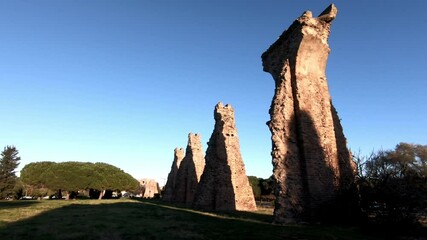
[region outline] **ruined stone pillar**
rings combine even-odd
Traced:
[[[247,178],[243,161],[240,151],[239,141],[235,124],[234,111],[230,105],[225,105],[218,103],[215,108],[214,112],[215,124],[214,130],[208,143],[208,147],[205,158],[206,165],[198,187],[193,206],[196,208],[206,210],[232,211],[236,210],[249,211],[257,210],[252,189]]]
[[[198,134],[189,133],[188,138],[188,142],[185,155],[178,170],[176,180],[175,187],[173,193],[173,201],[179,203],[184,203],[189,206],[193,203],[194,195],[196,191],[199,181],[204,169],[205,163],[203,149],[201,143],[201,136]]]
[[[177,173],[181,163],[185,155],[184,149],[182,148],[175,148],[174,151],[174,159],[171,168],[170,172],[169,172],[166,184],[164,188],[164,192],[162,198],[164,201],[168,201],[168,202],[172,201],[173,197],[173,189],[175,188],[176,182]]]
[[[277,182],[275,212],[275,221],[282,223],[306,221],[318,221],[346,210],[340,207],[340,201],[352,201],[340,199],[347,190],[354,186],[354,180],[355,166],[351,159],[351,154],[346,146],[346,142],[339,119],[331,101],[325,74],[327,60],[330,50],[327,42],[330,32],[331,22],[336,18],[337,10],[335,5],[331,5],[315,19],[309,10],[297,19],[262,56],[264,71],[271,73],[275,82],[275,92],[270,109],[271,120],[267,123],[272,134],[272,158],[274,176]]]
[[[142,193],[143,198],[152,198],[157,194],[159,193],[159,186],[157,182],[153,179],[141,179],[140,182],[140,184],[143,190],[143,195]]]

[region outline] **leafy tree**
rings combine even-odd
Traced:
[[[17,149],[13,146],[6,146],[1,154],[0,165],[0,200],[9,197],[13,197],[14,193],[13,189],[14,189],[16,183],[17,177],[15,174],[15,170],[18,166],[21,159],[18,155],[19,153]]]
[[[274,176],[272,175],[267,179],[260,179],[261,195],[274,195],[275,181]]]
[[[18,200],[16,199],[20,199],[23,196],[25,187],[24,186],[24,185],[19,177],[18,177],[15,184],[13,191],[13,199]]]
[[[248,176],[248,179],[253,191],[255,199],[262,202],[260,203],[265,206],[271,206],[271,205],[275,199],[274,192],[274,186],[275,182],[274,177],[273,175],[266,179],[260,178],[253,176]]]
[[[48,186],[51,182],[53,173],[51,171],[51,167],[57,163],[54,162],[42,161],[44,162],[36,162],[25,165],[21,171],[20,178],[23,184],[26,191],[26,195],[41,197],[45,196],[51,192],[47,189],[52,186]]]
[[[366,158],[356,154],[355,157],[358,164],[358,181],[361,198],[361,206],[368,216],[374,216],[376,221],[391,224],[409,224],[416,220],[418,212],[422,211],[426,208],[427,190],[427,173],[426,169],[427,159],[427,145],[400,143],[394,149],[386,151],[382,150],[372,154]]]
[[[92,185],[92,188],[100,191],[99,200],[103,197],[107,189],[108,190],[136,190],[139,186],[139,182],[130,175],[126,173],[122,170],[114,166],[104,163],[95,163],[94,167],[94,171],[96,174],[95,181]]]
[[[53,191],[58,192],[66,191],[66,199],[69,199],[72,192],[76,192],[80,190],[85,190],[92,189],[100,192],[99,197],[101,199],[107,190],[113,191],[116,190],[136,190],[139,186],[139,182],[130,175],[118,168],[114,166],[104,163],[74,162],[63,162],[59,163],[49,162],[40,162],[36,163],[31,163],[22,168],[21,175],[22,180],[31,191],[35,195],[41,196]]]
[[[88,175],[84,172],[86,165],[90,165],[92,163],[74,162],[63,162],[52,165],[49,170],[43,177],[50,180],[47,183],[47,188],[58,191],[65,191],[66,195],[65,199],[68,200],[72,192],[76,192],[82,189],[87,189],[89,186],[89,182]]]
[[[248,176],[248,179],[253,191],[254,197],[258,200],[261,196],[261,190],[260,183],[260,179],[255,176]]]

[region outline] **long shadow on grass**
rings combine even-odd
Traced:
[[[273,217],[271,214],[254,212],[237,211],[200,211],[187,208],[184,204],[178,204],[163,202],[156,200],[141,200],[147,204],[151,204],[159,207],[171,209],[179,211],[191,212],[196,214],[200,214],[208,216],[213,216],[219,218],[225,218],[238,220],[245,221],[262,223],[267,224],[271,224],[273,221]]]
[[[293,226],[281,226],[269,224],[257,216],[245,215],[243,219],[239,215],[227,216],[200,212],[188,209],[179,208],[154,202],[123,201],[117,200],[105,201],[87,200],[85,201],[70,201],[69,205],[59,205],[56,209],[47,211],[35,216],[12,223],[7,224],[0,232],[1,239],[368,239],[351,229],[339,229]],[[40,204],[51,204],[48,202]]]
[[[9,209],[18,208],[27,207],[39,203],[36,201],[32,201],[26,200],[24,201],[0,201],[0,209]]]

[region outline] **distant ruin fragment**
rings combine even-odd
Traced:
[[[172,164],[170,173],[168,175],[167,181],[165,186],[164,188],[164,192],[162,198],[164,201],[168,201],[169,202],[173,200],[173,193],[176,183],[176,181],[178,170],[183,159],[185,155],[184,149],[182,148],[175,148],[174,151],[174,159]]]
[[[176,178],[175,185],[173,193],[173,201],[177,203],[184,203],[190,207],[193,202],[195,193],[202,174],[205,166],[205,163],[203,149],[201,143],[201,136],[198,134],[189,133],[188,138],[188,144],[186,150],[185,156],[182,161],[178,170]]]
[[[330,31],[331,23],[336,18],[337,8],[332,4],[316,18],[312,17],[312,13],[308,11],[298,18],[262,56],[264,71],[271,73],[275,82],[275,91],[270,110],[271,120],[267,123],[272,134],[272,161],[274,168],[274,176],[277,182],[275,212],[275,221],[281,223],[321,221],[328,217],[340,221],[337,216],[344,217],[350,213],[355,201],[354,180],[355,166],[351,159],[351,154],[346,146],[346,142],[340,121],[331,101],[325,74],[327,60],[330,50],[327,42]]]
[[[153,179],[142,179],[140,180],[140,184],[141,186],[143,191],[142,196],[144,198],[152,198],[157,194],[159,193],[159,186],[157,182]]]
[[[239,141],[235,124],[234,111],[230,105],[225,105],[218,103],[215,108],[214,112],[215,122],[215,127],[208,144],[205,158],[206,162],[206,166],[200,181],[194,201],[194,207],[200,209],[207,210],[230,211],[238,210],[247,211],[257,210],[252,189],[247,178],[243,161],[241,155]]]

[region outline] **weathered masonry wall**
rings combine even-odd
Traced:
[[[184,149],[182,148],[175,148],[174,151],[174,159],[171,167],[171,171],[169,172],[166,184],[164,188],[164,193],[162,197],[163,200],[169,202],[173,200],[173,193],[176,183],[176,181],[178,170],[183,159],[185,155]]]
[[[331,5],[315,19],[309,10],[298,18],[262,56],[264,71],[269,72],[275,81],[275,91],[270,110],[271,119],[268,123],[272,136],[272,161],[274,169],[274,175],[277,182],[275,213],[275,221],[284,223],[306,221],[317,221],[322,220],[326,217],[334,217],[350,212],[356,194],[348,194],[355,191],[354,182],[355,166],[351,159],[351,154],[346,146],[346,140],[337,114],[332,104],[325,75],[326,65],[330,49],[327,42],[330,32],[331,23],[336,18],[337,10],[335,6]]]
[[[252,189],[247,178],[243,161],[240,151],[239,141],[234,116],[234,109],[229,105],[225,105],[218,103],[215,108],[214,112],[215,124],[214,130],[208,143],[208,147],[205,158],[206,164],[204,171],[199,184],[194,202],[194,207],[200,209],[209,210],[230,211],[234,210],[251,211],[256,210],[256,206]]]
[[[202,145],[201,144],[201,136],[198,134],[189,133],[188,138],[188,142],[186,150],[185,156],[182,161],[177,173],[176,181],[173,193],[173,202],[184,203],[190,206],[192,205],[195,193],[202,174],[204,169],[205,163]]]

